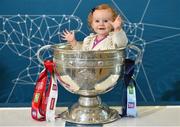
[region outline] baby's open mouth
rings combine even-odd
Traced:
[[[99,28],[99,30],[105,30],[105,28]]]

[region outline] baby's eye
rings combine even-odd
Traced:
[[[99,20],[95,20],[96,23],[99,23]]]
[[[108,21],[109,20],[105,20],[103,21],[107,23]]]

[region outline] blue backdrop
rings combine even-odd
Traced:
[[[160,0],[140,0],[136,1],[128,0],[68,0],[64,1],[60,0],[12,0],[1,0],[0,5],[0,106],[30,106],[34,87],[38,74],[42,69],[42,65],[38,62],[35,54],[40,47],[49,44],[63,43],[59,35],[65,28],[72,30],[77,30],[76,35],[77,40],[81,40],[91,32],[87,24],[87,16],[90,10],[97,5],[103,3],[107,3],[114,7],[121,15],[124,20],[123,28],[126,32],[130,43],[137,45],[142,49],[143,53],[142,63],[136,71],[137,95],[138,105],[143,105],[180,104],[180,33],[180,8],[179,10],[180,0],[164,0],[163,2]],[[101,97],[107,104],[121,105],[122,83],[119,82],[116,88]],[[68,92],[59,85],[59,94],[58,105],[68,105],[77,100],[78,97]]]

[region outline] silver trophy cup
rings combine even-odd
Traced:
[[[114,109],[109,108],[107,105],[103,104],[98,94],[103,94],[113,89],[119,79],[122,79],[123,75],[125,54],[125,48],[119,48],[111,50],[95,51],[88,51],[72,50],[70,45],[66,43],[62,44],[52,45],[46,45],[39,49],[37,53],[38,60],[43,64],[41,53],[44,50],[52,50],[53,54],[53,61],[55,65],[54,69],[57,78],[61,85],[68,91],[72,93],[80,95],[78,102],[76,103],[70,108],[66,111],[60,114],[61,118],[69,122],[83,124],[93,124],[106,123],[114,121],[120,118],[118,111]],[[129,47],[139,51],[138,47],[130,45]]]

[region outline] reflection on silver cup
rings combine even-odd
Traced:
[[[53,50],[53,61],[56,65],[55,69],[58,79],[65,88],[69,91],[80,95],[87,96],[93,96],[99,94],[104,93],[115,85],[118,79],[122,76],[122,72],[124,59],[124,48],[120,49],[113,50],[93,51],[83,51],[71,50],[69,45],[64,45],[60,44],[62,45],[55,45],[51,47]]]

